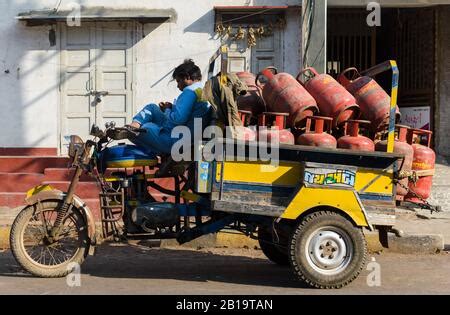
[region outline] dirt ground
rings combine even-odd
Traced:
[[[373,286],[373,270],[365,268],[359,277],[347,287],[339,290],[319,290],[306,288],[294,279],[289,267],[280,267],[267,260],[260,250],[223,248],[193,249],[176,247],[170,248],[151,248],[139,245],[123,245],[105,244],[98,248],[96,256],[88,258],[81,268],[80,286],[71,287],[67,285],[66,278],[56,279],[41,279],[32,277],[22,271],[13,258],[10,251],[0,252],[0,294],[152,294],[203,295],[208,294],[217,295],[240,294],[264,295],[281,294],[450,294],[450,254],[446,251],[436,255],[405,255],[389,253],[372,254],[367,257],[371,267],[373,258],[380,268],[380,286]]]

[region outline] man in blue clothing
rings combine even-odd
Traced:
[[[171,137],[172,128],[182,125],[187,126],[190,130],[192,136],[194,133],[194,118],[201,118],[203,129],[210,123],[211,112],[211,108],[210,104],[202,99],[202,92],[203,88],[201,71],[192,60],[185,60],[183,64],[179,65],[174,71],[172,77],[176,80],[178,88],[182,92],[173,104],[167,102],[163,102],[158,105],[154,104],[150,104],[146,106],[133,118],[132,127],[146,129],[147,133],[142,133],[131,141],[137,145],[156,153],[170,153],[173,144],[180,139]]]

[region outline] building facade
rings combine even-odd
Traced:
[[[113,119],[119,124],[128,123],[134,113],[147,103],[173,99],[178,94],[175,85],[171,80],[170,71],[187,57],[195,60],[206,74],[210,58],[222,42],[216,28],[222,21],[224,26],[232,25],[232,32],[237,33],[241,27],[247,32],[249,28],[262,26],[272,34],[250,47],[246,39],[228,41],[231,51],[230,71],[244,70],[256,72],[266,65],[274,65],[291,74],[297,74],[301,66],[301,1],[295,0],[170,1],[108,1],[96,0],[79,2],[83,7],[90,9],[89,13],[81,12],[82,18],[79,25],[70,17],[44,23],[29,11],[45,9],[49,12],[68,12],[76,17],[76,2],[47,0],[31,1],[21,0],[1,3],[0,89],[2,97],[0,123],[3,128],[0,144],[3,152],[8,152],[7,148],[42,148],[45,153],[64,154],[65,136],[76,133],[86,137],[92,123],[102,124]],[[443,5],[448,1],[381,1],[383,13],[381,28],[357,28],[351,19],[346,23],[338,19],[349,12],[359,10],[357,25],[363,23],[366,15],[365,1],[341,1],[329,0],[329,21],[328,56],[331,72],[351,65],[367,67],[387,58],[400,59],[400,95],[403,81],[407,91],[428,89],[429,97],[421,100],[421,95],[413,96],[417,101],[405,100],[405,106],[429,106],[430,127],[435,133],[434,143],[438,154],[450,156],[450,140],[446,136],[450,130],[449,86],[450,67],[447,55],[450,50],[449,35],[450,7]],[[411,39],[421,36],[416,28],[407,33],[397,22],[402,18],[411,24],[422,16],[428,21],[432,15],[432,25],[427,24],[429,32],[425,38],[431,38],[427,47],[407,45]],[[100,103],[95,103],[95,92],[109,92]],[[360,31],[368,33],[367,44],[359,43]],[[418,52],[403,62],[406,49]],[[405,37],[396,42],[392,35],[404,33]],[[146,13],[150,13],[147,20],[141,20]],[[387,38],[391,38],[389,44],[384,44]],[[352,55],[348,51],[354,49],[356,53]],[[338,39],[344,40],[339,47]],[[403,100],[401,96],[399,102],[401,107]],[[89,19],[83,19],[88,13]]]
[[[66,136],[74,133],[87,138],[91,125],[114,121],[119,125],[129,123],[133,115],[146,104],[153,102],[172,101],[179,93],[171,77],[172,70],[186,58],[192,58],[202,69],[205,80],[211,57],[222,43],[227,43],[230,49],[229,71],[250,71],[255,73],[267,66],[273,65],[286,72],[296,75],[302,66],[301,28],[301,0],[171,0],[134,0],[14,0],[0,2],[0,127],[0,156],[64,156],[67,145]],[[440,168],[435,181],[439,185],[433,198],[450,202],[450,187],[446,180],[450,173],[446,163],[450,157],[450,35],[450,0],[381,0],[381,26],[369,27],[365,21],[368,14],[366,0],[328,0],[328,19],[327,50],[328,72],[335,75],[347,67],[354,66],[364,69],[388,59],[398,59],[400,71],[399,105],[412,121],[423,119],[434,133],[433,146],[439,156]],[[33,172],[33,184],[41,181],[41,173],[47,167],[24,169],[14,166],[14,159],[0,159],[0,178],[18,180],[21,175],[11,177],[6,173]],[[10,198],[17,197],[20,203],[24,199],[17,186],[3,189],[0,184],[0,205],[9,203]],[[248,37],[249,32],[258,33],[252,42]],[[416,118],[411,111],[417,107],[421,110]],[[386,87],[384,79],[380,78],[382,86]]]
[[[128,123],[135,112],[150,102],[172,101],[178,93],[175,83],[171,81],[171,71],[186,58],[192,58],[200,67],[206,76],[210,58],[222,43],[215,31],[216,19],[222,14],[213,7],[246,6],[249,1],[132,1],[89,1],[91,18],[84,20],[83,13],[80,26],[69,26],[64,19],[41,26],[38,14],[29,11],[45,9],[52,11],[56,1],[35,1],[10,1],[1,3],[0,35],[2,44],[0,50],[1,61],[0,88],[2,97],[0,123],[3,131],[0,140],[0,146],[6,154],[9,148],[41,148],[44,154],[64,154],[65,136],[72,134],[87,136],[91,124],[103,125],[107,121],[116,121],[118,125]],[[274,29],[273,34],[249,50],[245,41],[233,48],[230,70],[258,70],[254,68],[275,64],[289,73],[298,73],[300,65],[299,48],[300,12],[298,8],[287,8],[298,4],[296,0],[286,1],[264,1],[260,4],[283,6],[275,15],[283,17],[285,24],[282,29]],[[76,12],[71,2],[62,0],[57,12]],[[234,15],[233,31],[243,25],[241,16]],[[95,103],[95,92],[109,92],[100,103]],[[149,12],[150,18],[142,22],[142,12]],[[223,17],[230,16],[234,12],[224,12]],[[117,12],[126,18],[116,19]],[[22,20],[16,19],[22,12]]]

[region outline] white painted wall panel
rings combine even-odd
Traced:
[[[54,7],[58,1],[54,0],[12,0],[0,2],[0,107],[1,111],[0,122],[2,129],[0,136],[0,147],[58,147],[59,103],[59,68],[58,37],[56,46],[50,46],[49,35],[50,27],[26,27],[14,18],[19,12]],[[103,6],[117,8],[150,8],[161,9],[174,8],[178,15],[175,23],[149,24],[144,27],[144,36],[136,45],[136,94],[134,111],[138,110],[148,103],[164,100],[172,101],[179,93],[171,79],[171,71],[186,58],[191,58],[198,63],[206,76],[209,58],[218,47],[219,43],[214,36],[214,6],[235,5],[298,5],[301,1],[293,0],[225,0],[219,1],[189,0],[169,0],[138,0],[134,1],[122,0],[84,0],[79,3],[91,6]],[[290,12],[284,42],[284,63],[287,71],[295,74],[300,64],[298,41],[299,35],[299,15]],[[87,35],[74,27],[69,34],[70,42],[77,46],[91,43]],[[71,64],[76,66],[85,62],[91,56],[86,55],[86,51],[81,50],[70,55]],[[107,31],[104,39],[106,44],[115,44],[121,41],[120,31]],[[120,74],[108,74],[105,83],[122,88],[124,81]],[[117,100],[111,104],[111,111],[121,110],[124,103]],[[121,52],[112,52],[103,60],[124,60],[117,55]],[[78,90],[81,80],[75,76],[70,83]],[[61,10],[71,2],[62,0]],[[90,123],[86,121],[78,121],[73,124]]]

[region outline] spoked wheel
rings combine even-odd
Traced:
[[[70,263],[76,263],[81,265],[88,251],[89,245],[87,227],[84,219],[80,212],[73,207],[63,220],[59,231],[59,235],[55,238],[50,238],[50,232],[55,222],[58,211],[62,207],[62,202],[54,201],[48,201],[40,203],[40,206],[35,205],[24,208],[19,214],[12,225],[10,239],[11,250],[18,263],[27,271],[39,277],[61,277],[65,276],[71,272],[75,266]]]
[[[359,274],[364,266],[367,253],[367,248],[364,236],[360,228],[355,227],[350,221],[338,214],[330,211],[321,211],[311,214],[304,218],[298,225],[291,239],[290,246],[290,259],[295,273],[300,279],[312,287],[321,288],[340,288],[352,282]]]

